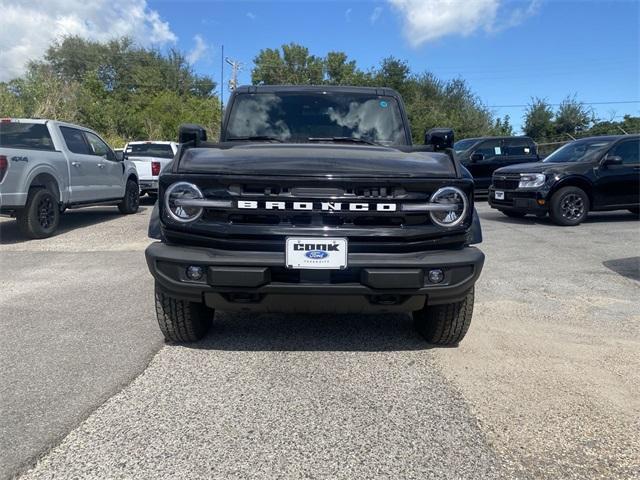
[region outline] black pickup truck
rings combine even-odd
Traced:
[[[199,340],[207,333],[215,311],[328,312],[412,312],[418,330],[431,344],[456,345],[465,336],[473,314],[474,286],[484,264],[484,253],[471,245],[482,241],[480,226],[473,202],[473,180],[452,151],[453,131],[436,128],[426,134],[425,145],[414,146],[401,96],[388,88],[251,86],[238,88],[230,98],[223,121],[219,143],[207,143],[205,130],[192,124],[180,127],[180,151],[159,177],[159,198],[150,223],[150,236],[159,240],[146,249],[147,264],[156,282],[156,314],[166,340],[182,342]]]

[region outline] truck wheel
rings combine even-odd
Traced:
[[[551,199],[549,213],[552,220],[555,224],[562,226],[574,226],[579,224],[586,218],[589,208],[589,199],[586,193],[581,188],[570,186],[561,188],[553,194]]]
[[[473,310],[474,298],[474,289],[472,288],[461,302],[440,305],[426,306],[421,310],[413,313],[415,329],[430,343],[438,345],[449,346],[455,346],[463,339],[467,332],[471,322]]]
[[[214,312],[203,304],[177,299],[164,293],[156,286],[155,291],[155,300],[156,314],[159,326],[166,340],[176,342],[191,342],[196,341],[204,337],[210,328]]]
[[[27,202],[24,209],[19,212],[16,216],[19,229],[23,235],[29,238],[38,239],[46,238],[52,236],[59,226],[60,211],[57,199],[51,191],[44,188],[34,188],[29,191]]]
[[[122,200],[118,205],[119,211],[124,214],[132,214],[137,212],[139,207],[139,190],[138,185],[133,179],[129,179],[126,185],[125,194]]]

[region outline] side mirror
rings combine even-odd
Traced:
[[[114,152],[116,160],[120,162],[124,161],[125,160],[125,156],[123,151],[118,151]]]
[[[444,128],[432,128],[425,133],[425,145],[431,145],[435,151],[442,150],[453,147],[454,139],[454,132],[452,129]]]
[[[202,142],[205,142],[207,139],[207,134],[205,128],[199,125],[193,124],[182,124],[179,128],[178,143],[182,143],[193,142],[196,147]]]
[[[620,165],[624,162],[621,156],[614,155],[612,156],[607,155],[601,162],[601,166],[606,168],[608,166],[616,165]]]
[[[470,158],[471,162],[474,163],[483,161],[485,159],[485,155],[481,153],[473,153]]]

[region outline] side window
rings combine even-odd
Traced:
[[[481,143],[474,151],[474,153],[479,153],[484,154],[485,158],[489,158],[498,156],[502,156],[504,154],[503,150],[501,146],[501,140],[488,140]]]
[[[518,156],[522,156],[529,155],[534,156],[536,152],[529,139],[523,138],[513,138],[505,140],[505,146],[504,150],[506,155]]]
[[[89,132],[83,132],[89,144],[91,150],[90,154],[98,156],[103,157],[109,160],[115,160],[115,157],[113,153],[106,143],[104,142],[98,137],[96,135]]]
[[[89,147],[86,141],[82,131],[74,128],[66,127],[61,126],[60,129],[68,149],[73,153],[80,154],[91,154]]]
[[[623,164],[640,164],[640,139],[633,139],[635,140],[624,141],[615,146],[610,152],[609,155],[614,156],[619,156],[623,159]]]

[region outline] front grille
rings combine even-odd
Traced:
[[[210,247],[225,250],[264,251],[284,251],[285,238],[289,236],[330,236],[349,238],[349,252],[411,252],[464,244],[471,221],[471,214],[457,227],[445,229],[433,223],[429,213],[423,210],[411,211],[402,209],[402,205],[423,204],[428,202],[435,191],[445,186],[456,185],[466,193],[471,213],[473,206],[473,183],[469,180],[433,179],[392,179],[375,182],[365,179],[330,179],[261,178],[251,177],[164,174],[161,178],[160,195],[175,181],[189,181],[198,185],[206,200],[228,202],[230,206],[206,208],[198,221],[184,225],[167,222],[162,214],[165,237],[171,242]],[[369,210],[351,210],[349,206],[355,203],[367,203]],[[293,209],[296,203],[312,203],[312,209]],[[322,206],[327,203],[342,203],[342,211]],[[395,210],[387,209],[379,204],[395,205]],[[284,202],[284,210],[272,204]],[[271,203],[271,209],[267,209],[267,202]],[[249,208],[245,202],[253,202]]]
[[[494,188],[498,189],[513,190],[517,189],[519,184],[520,179],[520,175],[519,174],[515,175],[493,175],[493,184]]]

